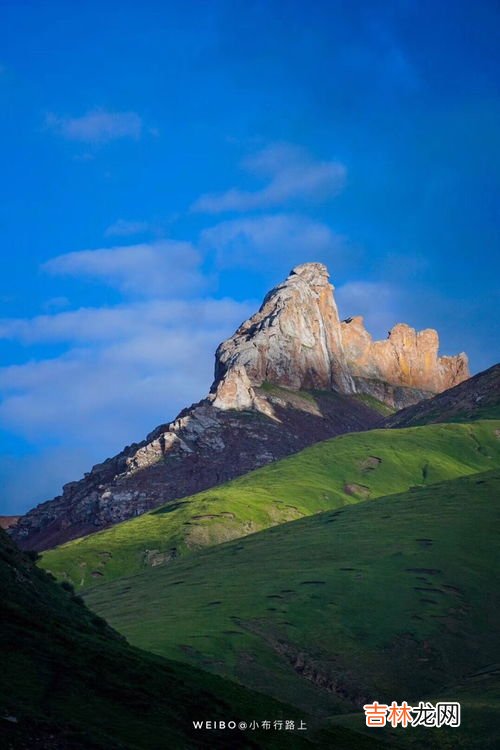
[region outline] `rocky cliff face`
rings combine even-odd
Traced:
[[[449,357],[438,356],[439,341],[437,332],[431,329],[418,332],[406,324],[395,325],[385,341],[374,341],[365,328],[362,317],[349,318],[341,323],[326,267],[319,263],[309,263],[294,268],[286,280],[267,295],[260,310],[240,327],[232,337],[220,345],[216,353],[215,379],[212,389],[218,408],[237,408],[241,394],[246,393],[247,403],[251,402],[250,388],[268,382],[294,389],[311,389],[332,390],[347,394],[361,393],[370,394],[396,408],[401,408],[458,384],[469,376],[466,354]]]
[[[365,404],[360,396],[367,394],[399,409],[456,384],[468,376],[466,356],[439,357],[436,331],[419,332],[400,324],[393,329],[385,342],[374,342],[364,328],[361,317],[340,321],[326,267],[316,262],[296,267],[285,281],[267,295],[259,312],[246,321],[216,352],[215,380],[207,398],[182,412],[173,422],[159,426],[142,442],[125,448],[120,454],[94,467],[82,480],[65,485],[62,495],[38,506],[24,516],[9,532],[23,548],[45,549],[138,515],[158,506],[208,488],[297,451],[313,443],[349,431],[368,429],[380,423],[380,414]]]
[[[467,356],[463,353],[456,356],[438,356],[439,340],[437,332],[431,328],[419,332],[405,324],[398,324],[392,328],[386,341],[374,341],[364,327],[363,318],[359,316],[342,322],[342,338],[346,360],[356,385],[356,390],[364,391],[370,381],[377,381],[396,386],[418,389],[433,394],[440,392],[454,386],[469,377]]]
[[[235,367],[243,367],[251,383],[257,385],[268,382],[298,390],[305,389],[335,390],[345,393],[353,393],[355,389],[347,364],[343,347],[340,321],[326,267],[318,263],[310,263],[296,267],[285,281],[267,295],[260,310],[240,327],[233,336],[221,345],[216,352],[215,390],[228,371],[234,371]]]
[[[5,530],[10,528],[14,526],[19,520],[21,516],[0,516],[0,528]]]

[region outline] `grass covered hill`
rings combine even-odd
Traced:
[[[41,564],[59,578],[70,580],[77,588],[85,588],[170,563],[181,556],[282,523],[321,512],[404,491],[413,486],[430,485],[436,482],[490,469],[500,465],[500,421],[487,420],[466,424],[443,424],[400,430],[383,429],[344,435],[315,445],[295,455],[255,471],[225,484],[169,504],[134,519],[44,553]]]
[[[270,529],[187,557],[181,561],[88,590],[85,601],[135,644],[149,651],[205,668],[318,714],[351,713],[369,699],[385,702],[459,695],[465,710],[463,730],[442,730],[434,745],[423,731],[422,747],[465,748],[494,748],[500,740],[494,717],[499,705],[498,681],[490,688],[500,660],[500,605],[497,582],[499,577],[500,474],[500,469],[417,488],[407,492],[319,514]]]
[[[4,750],[187,750],[220,748],[253,750],[278,748],[298,750],[339,748],[343,750],[378,750],[380,743],[340,727],[324,732],[314,730],[307,715],[219,678],[179,663],[170,662],[132,647],[99,617],[87,609],[81,599],[35,566],[32,557],[20,552],[0,529],[0,747]],[[296,719],[305,718],[310,728],[307,732],[239,732],[197,731],[192,728],[192,719]]]

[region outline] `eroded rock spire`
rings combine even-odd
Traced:
[[[454,386],[469,376],[467,356],[463,353],[453,357],[438,356],[439,341],[437,332],[431,329],[419,332],[405,324],[397,324],[390,332],[387,341],[374,341],[365,328],[361,316],[340,321],[327,268],[322,263],[305,263],[294,268],[287,279],[268,293],[259,311],[242,324],[234,335],[220,345],[216,353],[215,378],[211,391],[214,405],[220,408],[259,408],[253,388],[269,383],[297,390],[310,389],[331,390],[346,394],[368,393],[393,405],[399,406],[394,388],[414,389],[414,401]]]

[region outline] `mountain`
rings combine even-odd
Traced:
[[[442,424],[403,429],[382,429],[340,436],[310,447],[297,454],[249,473],[226,484],[160,507],[138,517],[48,551],[42,556],[41,564],[62,580],[68,580],[78,587],[100,585],[110,580],[143,572],[146,568],[175,565],[184,556],[192,554],[203,548],[252,534],[265,528],[317,513],[404,491],[414,486],[427,485],[500,466],[500,421],[485,420],[467,424]]]
[[[431,330],[418,332],[402,323],[392,329],[386,341],[372,341],[359,317],[340,321],[326,267],[316,262],[297,266],[284,282],[268,293],[258,313],[245,322],[231,338],[219,346],[216,354],[215,379],[207,398],[183,411],[173,422],[159,426],[143,442],[126,447],[120,454],[94,467],[82,480],[65,485],[62,495],[31,510],[11,529],[12,536],[24,549],[46,549],[141,514],[164,503],[213,486],[295,452],[310,444],[342,433],[372,428],[388,410],[410,405],[468,378],[467,356],[438,357],[438,334]]]
[[[0,678],[0,745],[5,750],[154,750],[239,749],[245,750],[276,749],[307,750],[337,748],[341,750],[377,750],[383,743],[342,728],[318,731],[310,717],[302,712],[192,667],[153,656],[132,647],[103,620],[88,609],[66,584],[60,585],[34,564],[33,557],[20,552],[0,529],[0,655],[2,668]],[[309,728],[306,732],[194,730],[193,720],[250,720],[304,718]]]
[[[251,387],[267,382],[295,389],[314,389],[334,390],[346,394],[367,393],[396,408],[401,408],[422,398],[442,391],[466,379],[469,375],[466,355],[438,357],[439,341],[437,332],[430,329],[419,332],[404,324],[398,324],[389,333],[387,340],[374,342],[365,328],[361,316],[340,321],[327,268],[321,263],[307,263],[294,268],[288,278],[267,295],[260,310],[240,327],[232,337],[219,346],[216,355],[215,380],[212,390],[218,397],[215,402],[226,408],[252,404]]]
[[[334,715],[337,721],[346,713],[359,711],[364,702],[439,700],[462,700],[463,721],[461,730],[422,730],[419,744],[411,731],[397,733],[395,745],[425,748],[498,748],[498,678],[500,614],[498,549],[500,469],[414,488],[410,491],[326,512],[271,528],[176,561],[174,565],[145,570],[142,574],[104,584],[84,593],[86,602],[135,644],[158,654],[186,661],[321,715]]]
[[[434,397],[402,410],[386,419],[384,423],[386,427],[404,427],[441,422],[462,422],[479,419],[500,419],[500,364],[496,364],[485,371]]]
[[[293,392],[266,384],[263,388],[256,389],[256,397],[273,412],[273,417],[253,409],[229,410],[217,408],[207,399],[182,412],[173,422],[159,427],[142,442],[125,448],[120,454],[96,466],[79,481],[64,486],[62,495],[31,510],[9,531],[21,548],[43,550],[134,517],[165,503],[216,485],[295,452],[317,441],[345,432],[364,430],[381,422],[382,413],[360,400],[334,393]]]

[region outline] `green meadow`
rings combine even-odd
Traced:
[[[325,511],[357,504],[388,495],[493,468],[500,464],[500,421],[485,420],[466,424],[439,424],[403,429],[382,429],[344,435],[315,445],[295,455],[252,472],[228,483],[166,505],[139,517],[95,534],[67,543],[43,554],[41,565],[59,578],[68,580],[81,589],[177,562],[181,558],[205,548],[254,533],[273,526]]]
[[[163,659],[130,646],[99,617],[88,609],[66,584],[62,586],[34,565],[32,557],[19,552],[0,529],[0,593],[1,597],[0,652],[2,675],[0,682],[0,744],[3,749],[29,750],[33,748],[84,750],[239,750],[286,750],[329,750],[333,747],[343,750],[380,750],[383,744],[342,727],[319,729],[313,718],[299,710],[187,665]],[[308,728],[305,732],[194,730],[193,719],[217,721],[279,719],[303,720]]]
[[[498,706],[498,682],[493,681],[500,661],[500,605],[498,593],[500,469],[414,488],[405,492],[328,511],[208,549],[160,567],[87,590],[85,602],[140,648],[219,674],[324,718],[351,728],[363,729],[357,712],[365,700],[393,701],[447,698],[464,700],[468,718],[462,730],[386,735],[388,740],[417,747],[456,748],[464,747],[493,748],[499,739],[493,712]],[[485,457],[489,424],[478,428],[485,431],[477,454]],[[478,731],[482,744],[472,742]]]

